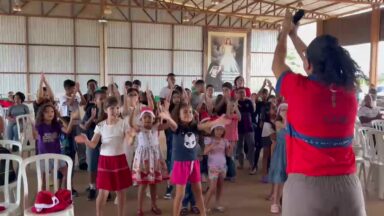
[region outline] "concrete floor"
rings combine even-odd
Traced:
[[[269,209],[270,203],[264,199],[269,192],[270,186],[259,182],[260,176],[249,176],[244,171],[239,173],[238,179],[236,183],[225,183],[224,193],[222,205],[226,207],[226,213],[216,213],[216,215],[229,216],[239,215],[244,216],[269,216],[274,214],[269,213]],[[87,177],[86,172],[78,171],[75,176],[75,186],[81,195],[79,197],[74,199],[75,211],[75,215],[95,215],[95,201],[87,201],[85,189],[87,186]],[[384,216],[384,200],[370,199],[367,202],[367,210],[368,216]],[[158,205],[166,216],[171,216],[172,201],[161,199],[164,193],[165,183],[164,183],[159,186],[158,192],[160,199],[159,197]],[[128,199],[127,204],[127,216],[134,216],[136,212],[136,187],[130,187],[127,194]],[[108,216],[117,215],[116,207],[113,202],[109,202],[106,207],[105,214]],[[146,203],[145,215],[154,215],[149,211],[150,207],[150,200],[147,198]]]

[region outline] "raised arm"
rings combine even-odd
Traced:
[[[295,25],[293,30],[289,33],[289,35],[293,43],[296,50],[303,62],[307,61],[306,60],[306,56],[305,55],[307,48],[307,46],[301,39],[298,35],[297,33],[298,25]],[[306,71],[307,75],[309,75],[309,72]]]
[[[52,101],[53,103],[54,99],[55,101],[54,94],[51,87],[48,82],[45,76],[44,75],[43,73],[43,80],[47,93],[49,96],[49,97]]]
[[[44,76],[42,73],[39,85],[38,94],[38,96],[36,100],[36,103],[39,104],[43,101],[44,97],[44,93],[43,86],[44,88],[44,83],[43,78],[44,80]]]
[[[66,123],[62,121],[63,123],[62,132],[66,134],[70,134],[72,131],[74,125],[74,121],[78,120],[80,118],[80,114],[79,111],[75,111],[77,112],[72,112],[70,120],[70,121],[67,125]]]
[[[231,123],[231,120],[226,118],[225,119],[225,115],[223,115],[217,119],[213,121],[209,121],[204,123],[199,123],[198,126],[198,130],[203,131],[209,131],[213,125],[217,124],[222,125],[226,125]]]
[[[168,110],[166,110],[163,108],[161,108],[159,116],[161,119],[166,120],[168,125],[171,129],[172,131],[176,131],[178,127],[177,123],[173,120]]]
[[[293,26],[292,19],[292,14],[289,12],[287,12],[285,19],[283,23],[282,29],[278,38],[278,40],[274,55],[272,66],[272,70],[274,74],[277,79],[281,76],[283,72],[284,72],[291,69],[286,65],[285,61],[287,54],[287,38],[288,34],[291,30],[292,24]]]
[[[80,89],[80,86],[78,82],[76,82],[76,92],[79,93],[80,97],[80,106],[86,105],[87,102],[85,98]]]

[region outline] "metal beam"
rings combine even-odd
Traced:
[[[56,8],[58,8],[56,7],[60,4],[58,3],[56,3],[52,6],[54,7],[52,7],[43,15],[47,16]]]

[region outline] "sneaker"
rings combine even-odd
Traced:
[[[257,173],[257,169],[252,169],[249,173],[249,175],[255,175]]]
[[[78,197],[79,196],[78,192],[74,189],[72,189],[72,197]]]
[[[225,208],[221,206],[218,206],[213,209],[216,211],[222,213],[224,213],[225,209]]]
[[[270,212],[274,214],[276,214],[280,213],[280,206],[277,204],[272,204],[270,208]]]
[[[91,188],[88,190],[88,194],[87,198],[90,202],[91,201],[96,199],[96,189]]]
[[[88,167],[87,163],[82,163],[80,164],[79,165],[79,169],[85,171],[89,168]]]
[[[171,193],[166,193],[163,198],[166,200],[171,200],[172,198]]]

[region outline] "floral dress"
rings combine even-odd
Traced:
[[[160,182],[169,178],[166,166],[161,155],[160,151],[159,140],[158,138],[159,134],[157,128],[154,128],[150,130],[143,130],[138,133],[137,137],[137,141],[138,145],[136,149],[132,169],[133,181],[138,184],[155,184]]]

